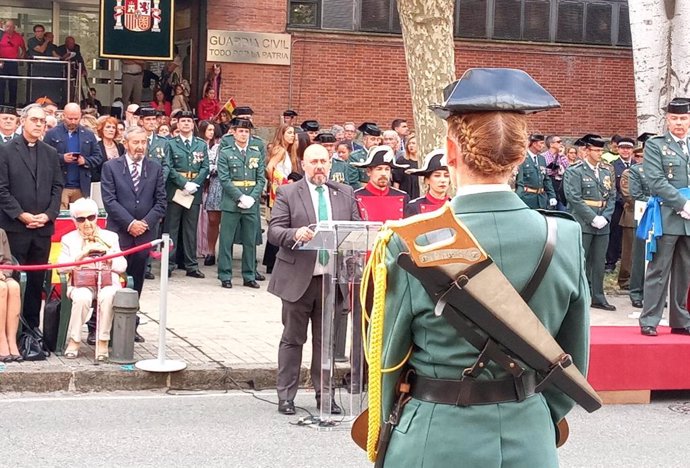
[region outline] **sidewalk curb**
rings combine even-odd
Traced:
[[[227,368],[215,366],[194,366],[176,373],[152,373],[139,370],[131,370],[109,365],[69,370],[22,370],[21,366],[6,367],[0,374],[0,392],[31,392],[35,393],[64,392],[134,391],[158,389],[193,390],[222,390],[242,388],[249,389],[268,389],[275,388],[277,367]],[[306,386],[310,371],[304,366],[301,371],[300,386]],[[339,367],[338,375],[345,371]]]

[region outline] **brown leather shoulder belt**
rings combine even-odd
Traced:
[[[468,378],[460,380],[438,379],[415,375],[411,379],[411,389],[410,396],[419,400],[436,403],[459,406],[482,405],[522,401],[535,393],[536,383],[535,373],[531,371],[526,371],[520,377],[492,380],[479,380]]]

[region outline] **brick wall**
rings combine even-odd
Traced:
[[[351,120],[358,122],[366,120],[378,122],[380,126],[387,127],[394,118],[403,117],[412,122],[409,89],[406,76],[404,52],[401,39],[354,34],[334,34],[318,32],[293,33],[292,66],[280,66],[240,64],[223,64],[223,97],[234,96],[238,104],[251,106],[256,111],[255,122],[258,126],[272,126],[276,124],[282,111],[289,107],[299,112],[299,121],[314,117],[324,126]],[[530,116],[532,130],[548,134],[555,133],[571,136],[592,132],[608,136],[614,133],[636,135],[636,130],[632,56],[631,51],[602,48],[457,41],[456,46],[456,67],[458,76],[470,67],[512,67],[526,70],[561,102],[562,109]],[[285,1],[257,0],[248,4],[227,0],[228,8],[214,8],[209,13],[209,28],[216,29],[280,32],[285,30]]]

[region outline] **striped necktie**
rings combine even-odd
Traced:
[[[140,181],[140,177],[139,168],[138,170],[139,163],[134,161],[133,166],[131,173],[132,179],[132,180],[135,192],[138,192],[138,189]]]

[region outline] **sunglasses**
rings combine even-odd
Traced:
[[[78,224],[79,223],[80,224],[85,222],[87,220],[91,222],[95,221],[97,216],[94,214],[84,217],[85,216],[77,217],[75,218]]]

